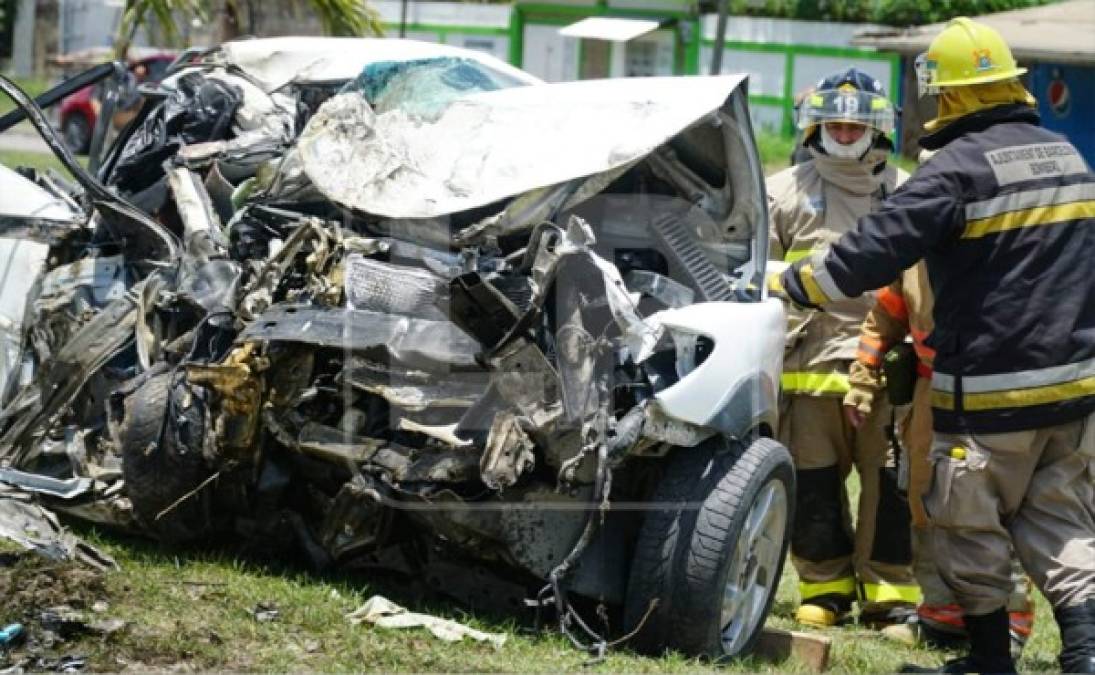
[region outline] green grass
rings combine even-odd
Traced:
[[[904,663],[915,663],[919,665],[940,665],[944,659],[958,654],[923,648],[912,648],[889,641],[872,630],[854,625],[824,630],[809,629],[833,638],[833,669],[844,672],[892,672]],[[1059,670],[1056,659],[1060,649],[1060,637],[1049,604],[1039,592],[1033,591],[1036,617],[1034,632],[1019,664],[1019,671],[1043,672]],[[798,577],[788,559],[786,564],[768,626],[793,630],[798,629],[793,619],[794,610],[798,603]],[[853,470],[846,483],[854,521],[860,491],[858,476]]]
[[[53,169],[63,178],[67,180],[73,180],[72,176],[68,170],[63,167],[59,160],[51,153],[42,153],[0,149],[0,163],[9,168],[25,167],[42,171]],[[87,167],[88,159],[86,155],[79,155],[75,158],[82,166]]]
[[[63,169],[52,153],[28,152],[0,148],[0,163],[10,168],[22,166],[41,170],[52,168],[58,171],[64,176],[68,177],[68,172]],[[50,88],[50,83],[47,79],[29,78],[15,78],[16,84],[23,88],[25,92],[33,98]],[[15,104],[6,94],[0,93],[0,116],[16,108]],[[28,129],[31,133],[35,133],[29,122],[24,121],[18,126]],[[86,166],[86,156],[78,159]],[[14,132],[9,130],[3,133],[9,134]]]
[[[770,175],[790,165],[790,158],[795,148],[794,139],[772,133],[760,132],[756,138],[758,149],[765,174]]]
[[[140,540],[78,526],[76,532],[117,559],[122,570],[95,578],[72,568],[32,557],[11,568],[0,567],[0,593],[7,599],[0,607],[0,625],[15,621],[26,623],[32,636],[40,633],[35,624],[38,611],[62,603],[87,611],[97,602],[107,603],[105,611],[88,613],[95,618],[120,618],[129,622],[125,629],[108,637],[84,636],[58,646],[56,652],[88,655],[90,670],[172,670],[176,668],[244,671],[420,671],[547,672],[580,670],[587,658],[553,632],[535,635],[515,618],[473,612],[394,578],[347,574],[314,574],[294,565],[246,555],[228,548],[171,549]],[[482,630],[505,633],[510,637],[501,649],[470,642],[447,645],[419,629],[397,631],[350,625],[344,616],[377,592],[408,608],[462,621]],[[853,624],[820,632],[833,638],[831,667],[834,672],[893,672],[906,662],[938,666],[949,654],[894,644],[873,631]],[[593,670],[601,672],[678,672],[708,670],[711,665],[675,654],[653,659],[618,649]],[[1058,644],[1057,632],[1046,604],[1038,595],[1036,631],[1020,665],[1022,670],[1054,670]],[[793,630],[797,580],[788,563],[768,625]],[[720,667],[729,672],[806,672],[804,665],[792,659],[776,664],[747,659]],[[276,621],[258,622],[250,612],[259,602],[275,605],[281,614]]]
[[[26,167],[41,170],[52,168],[67,176],[67,172],[53,154],[0,149],[0,163],[9,168]],[[80,159],[86,163],[86,157]]]
[[[15,83],[19,86],[33,99],[50,88],[51,84],[49,80],[37,78],[12,78]],[[16,108],[14,101],[4,93],[0,93],[0,116]]]
[[[908,158],[903,155],[892,155],[890,161],[893,164],[909,173],[910,175],[915,172],[918,167],[918,164],[916,160]]]
[[[63,646],[64,653],[87,653],[91,670],[162,669],[185,663],[188,669],[250,671],[353,670],[404,671],[554,671],[579,669],[586,657],[556,635],[532,636],[512,619],[471,616],[456,605],[435,600],[416,602],[414,590],[394,584],[376,585],[363,577],[314,575],[292,567],[270,564],[217,551],[171,552],[143,542],[92,532],[84,532],[93,542],[116,557],[124,571],[105,575],[100,592],[87,593],[87,582],[69,591],[78,607],[104,600],[109,606],[102,616],[129,620],[128,628],[108,638],[84,638]],[[377,592],[410,607],[459,620],[484,630],[508,633],[508,642],[500,649],[471,642],[444,644],[420,629],[394,631],[351,625],[344,616]],[[699,663],[679,656],[647,659],[614,652],[599,669],[603,671],[682,671],[697,668]],[[35,630],[17,601],[0,608],[0,622],[24,621]],[[281,615],[273,622],[257,622],[250,612],[259,602],[276,606]],[[21,569],[18,584],[26,587],[29,570]],[[0,567],[0,591],[4,591],[4,569]],[[38,568],[57,567],[43,562],[35,562]]]

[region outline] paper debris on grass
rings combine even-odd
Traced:
[[[457,642],[467,637],[480,642],[488,642],[497,648],[503,647],[507,637],[505,634],[483,632],[455,621],[409,611],[405,608],[394,603],[382,596],[377,595],[368,599],[361,607],[346,616],[355,625],[365,622],[384,628],[398,629],[402,628],[425,627],[436,637],[447,642]]]

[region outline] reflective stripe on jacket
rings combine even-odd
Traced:
[[[769,257],[793,263],[825,248],[854,227],[858,219],[881,206],[883,196],[893,192],[907,177],[907,173],[886,165],[881,175],[871,178],[864,190],[852,191],[825,178],[815,159],[791,167],[770,177],[766,183],[771,227]],[[861,297],[843,301],[822,312],[788,307],[788,329],[781,384],[784,392],[826,396],[842,396],[849,390],[848,365],[855,358],[861,323],[875,301],[870,293]],[[864,164],[884,165],[887,155],[885,151],[875,150]],[[870,175],[870,167],[865,165],[864,173]]]
[[[1005,105],[962,118],[921,141],[928,149],[941,148],[879,211],[861,220],[858,229],[844,236],[826,256],[817,255],[786,272],[782,281],[790,298],[819,305],[892,282],[902,270],[924,257],[935,294],[935,328],[926,343],[937,351],[933,379],[933,418],[936,431],[999,433],[1039,428],[1077,420],[1095,411],[1095,275],[1090,271],[1095,252],[1095,177],[1075,147],[1062,137],[1039,127],[1037,114],[1025,105]]]

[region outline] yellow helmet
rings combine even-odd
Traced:
[[[935,37],[920,64],[924,71],[918,74],[924,86],[931,90],[946,87],[955,87],[994,82],[1017,77],[1027,72],[1025,68],[1019,68],[1006,42],[995,29],[965,17],[952,19],[940,34]]]

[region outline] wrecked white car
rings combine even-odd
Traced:
[[[0,170],[0,404],[0,480],[63,513],[176,541],[227,535],[275,552],[302,551],[314,565],[400,569],[472,604],[551,612],[574,644],[601,650],[626,636],[634,649],[722,657],[748,651],[763,625],[780,577],[793,507],[794,477],[789,453],[772,440],[785,319],[779,301],[765,298],[766,208],[743,77],[645,78],[549,85],[483,54],[407,41],[281,38],[230,43],[175,65],[91,175],[74,162],[31,102],[0,78],[78,180],[73,186],[50,174]]]

